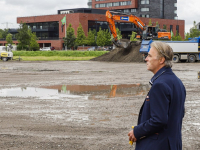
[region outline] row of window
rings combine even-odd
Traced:
[[[107,3],[97,4],[96,3],[95,8],[110,7],[121,6],[131,5],[131,1],[125,1],[121,2],[119,2]]]
[[[123,9],[124,13],[129,13],[129,12],[133,13],[137,11],[137,9],[124,9],[124,11]],[[148,12],[149,10],[149,8],[141,8],[141,12]]]
[[[141,0],[141,4],[149,4],[149,0]]]
[[[149,4],[149,0],[141,0],[141,4]],[[104,0],[94,0],[97,1],[106,1]],[[92,2],[92,0],[88,0],[88,2]]]
[[[137,13],[137,9],[125,9],[120,11],[122,11],[122,12],[127,14],[129,13],[133,14],[132,13],[134,14],[136,11]],[[140,17],[144,17],[149,18],[151,16],[149,14],[143,15],[145,14],[142,15],[141,13]],[[149,9],[143,9],[140,11],[149,11]]]
[[[136,9],[123,9],[125,10],[121,10],[125,13],[129,13],[129,12],[133,13],[137,11]]]
[[[149,0],[141,0],[141,4],[149,4]],[[177,7],[177,3],[174,3],[174,7]],[[106,1],[104,0],[94,0],[97,1]],[[92,2],[92,0],[88,0],[88,2]]]

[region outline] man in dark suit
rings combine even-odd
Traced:
[[[128,134],[130,142],[136,142],[136,150],[182,150],[182,137],[181,132],[182,124],[182,120],[184,116],[184,106],[186,95],[185,87],[179,78],[172,72],[171,68],[172,66],[171,61],[173,57],[173,51],[169,45],[163,42],[156,41],[152,43],[151,48],[146,59],[147,69],[155,74],[150,81],[151,86],[152,86],[139,112],[138,125],[133,128]]]

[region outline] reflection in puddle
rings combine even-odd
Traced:
[[[60,85],[44,87],[42,88],[51,89],[58,89],[58,92],[63,94],[82,95],[88,96],[88,99],[95,100],[99,100],[108,99],[114,97],[128,97],[133,96],[146,95],[150,88],[150,86],[149,85],[135,84],[124,84],[120,85],[62,85],[62,86]]]
[[[59,99],[60,97],[77,98],[82,97],[78,95],[64,94],[66,95],[59,94],[59,91],[55,89],[36,88],[28,87],[26,88],[13,88],[1,89],[0,92],[0,97],[21,97],[25,98],[30,97],[37,97],[41,99]]]
[[[146,95],[150,88],[150,86],[149,85],[135,84],[125,84],[121,85],[62,85],[48,86],[37,88],[28,87],[24,88],[13,88],[1,89],[0,92],[0,97],[38,97],[41,99],[50,99],[69,98],[69,99],[76,98],[82,98],[92,100],[103,100],[108,99],[114,97],[128,97],[133,96]]]

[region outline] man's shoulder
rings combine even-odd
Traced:
[[[173,85],[176,86],[176,85],[179,86],[184,86],[181,80],[171,71],[172,72],[167,72],[160,76],[155,82],[155,84],[161,84],[166,85],[170,87]]]

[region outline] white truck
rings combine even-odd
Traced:
[[[173,62],[177,63],[178,62],[184,62],[189,61],[187,62],[193,63],[199,60],[200,60],[200,37],[196,37],[198,38],[194,38],[187,40],[189,41],[161,41],[169,44],[172,48],[174,53]],[[146,41],[148,40],[143,40],[141,45],[140,52],[141,53],[142,53],[144,57],[143,58],[145,59],[151,47],[150,46],[153,41],[154,40]]]
[[[9,48],[8,46],[8,51],[6,51],[6,46],[0,46],[0,59],[4,61],[12,60],[13,58],[13,53],[11,51],[12,47],[9,45],[8,44]]]

